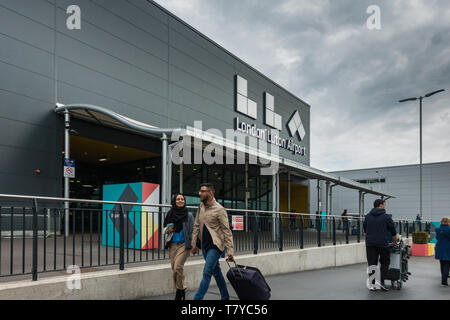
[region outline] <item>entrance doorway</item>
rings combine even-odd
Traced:
[[[103,200],[103,186],[111,184],[131,183],[138,182],[147,182],[160,184],[161,178],[161,154],[133,146],[126,145],[126,141],[120,141],[116,143],[79,135],[70,135],[70,158],[75,160],[76,167],[75,174],[75,178],[70,178],[70,198],[96,200]],[[82,220],[83,214],[75,214],[75,221],[73,221],[73,215],[69,212],[69,231],[73,232],[75,227],[75,232],[89,228],[96,230],[101,226],[101,220],[95,219],[92,222],[87,219]],[[102,205],[85,203],[71,203],[70,208],[81,210],[93,210],[98,211],[102,209]]]

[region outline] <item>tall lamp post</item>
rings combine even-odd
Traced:
[[[421,212],[419,212],[421,219],[423,214],[422,209],[422,195],[423,191],[422,182],[422,102],[423,98],[428,98],[435,94],[445,91],[445,89],[439,89],[441,90],[434,91],[427,94],[418,98],[416,97],[399,100],[400,104],[401,103],[409,101],[415,101],[419,99],[420,101],[420,211]]]

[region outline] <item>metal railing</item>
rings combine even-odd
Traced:
[[[84,268],[118,265],[120,270],[124,270],[125,264],[164,260],[170,258],[161,232],[165,213],[171,207],[168,205],[74,199],[12,195],[0,194],[0,278],[19,275],[31,275],[33,280],[37,280],[38,273],[64,271],[73,265]],[[362,218],[352,217],[345,218],[338,216],[251,210],[227,209],[231,227],[233,216],[241,216],[241,225],[233,230],[234,249],[235,253],[255,253],[269,251],[353,243],[362,241],[364,234],[362,226]],[[396,221],[398,232],[407,237],[415,229],[429,229],[429,223],[423,222],[419,225],[413,221]],[[71,230],[67,236],[66,230],[64,202],[72,203],[69,213]],[[195,215],[197,207],[187,207]],[[136,206],[141,210],[130,210]]]

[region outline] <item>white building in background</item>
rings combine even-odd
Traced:
[[[376,168],[351,170],[332,172],[333,174],[371,185],[376,191],[393,195],[396,199],[387,199],[387,211],[392,214],[394,219],[414,219],[420,210],[420,177],[419,164]],[[423,220],[439,221],[444,216],[450,216],[450,162],[423,164]],[[359,195],[357,190],[345,189],[336,185],[332,190],[332,214],[341,215],[345,208],[350,213],[359,213],[358,203]],[[310,212],[316,212],[318,207],[317,194],[317,181],[311,180],[310,193]],[[363,212],[367,214],[373,206],[373,202],[377,197],[370,195],[365,195]],[[325,185],[322,181],[320,205],[321,211],[325,211]]]

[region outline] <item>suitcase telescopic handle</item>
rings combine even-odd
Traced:
[[[235,265],[235,269],[237,269],[242,279],[244,278],[242,273],[235,260],[232,260],[232,263],[233,261]],[[227,258],[226,261],[230,269],[231,269],[231,264],[230,266],[229,261]]]

